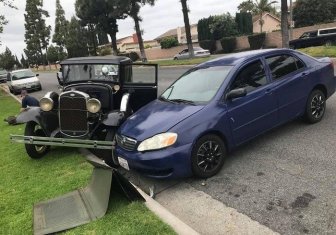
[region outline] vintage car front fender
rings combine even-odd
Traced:
[[[119,127],[125,119],[125,115],[124,112],[118,111],[113,111],[108,114],[106,119],[103,122],[104,125],[114,127]]]
[[[18,124],[20,124],[27,123],[31,121],[35,122],[41,126],[47,136],[50,136],[53,131],[59,128],[59,123],[57,113],[57,111],[55,111],[45,112],[40,109],[40,107],[32,107],[27,110],[22,112],[17,116],[16,120]]]

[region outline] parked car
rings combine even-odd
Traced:
[[[306,32],[302,34],[299,38],[299,39],[292,40],[288,43],[292,49],[296,49],[310,47],[325,45],[331,45],[336,42],[336,28],[324,28],[326,29],[321,29],[313,31]]]
[[[17,122],[26,123],[24,136],[12,136],[12,140],[21,143],[25,143],[26,151],[31,158],[41,158],[49,151],[50,146],[81,147],[90,149],[108,164],[116,167],[118,164],[117,160],[113,161],[112,154],[114,136],[117,128],[128,116],[157,97],[157,64],[135,64],[127,57],[88,57],[68,59],[60,63],[62,69],[57,75],[63,90],[60,94],[49,92],[40,100],[40,107],[33,107],[17,116]]]
[[[194,47],[194,56],[197,57],[206,57],[210,56],[210,54],[209,50],[205,50],[199,47]],[[179,53],[174,56],[174,60],[187,59],[189,58],[189,50],[187,49],[182,50],[180,53]]]
[[[7,79],[7,73],[9,73],[5,70],[0,69],[0,83],[6,83]]]
[[[38,78],[39,74],[37,74],[33,73],[30,69],[24,69],[22,70],[15,70],[7,74],[7,84],[11,93],[16,94],[20,93],[22,89],[31,90],[42,90],[42,87],[40,82]]]
[[[137,171],[150,177],[159,178],[172,178],[194,176],[205,178],[213,176],[220,171],[228,154],[246,142],[267,131],[299,117],[303,117],[310,123],[315,123],[321,121],[326,111],[326,101],[335,91],[336,80],[334,76],[334,67],[332,62],[329,58],[315,59],[302,53],[287,49],[269,49],[237,53],[203,63],[191,69],[183,75],[174,83],[156,100],[147,105],[127,119],[118,130],[116,137],[117,144],[116,151],[120,164],[124,169]]]

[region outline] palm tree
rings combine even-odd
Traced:
[[[255,1],[254,5],[257,12],[260,16],[259,22],[260,26],[260,33],[264,32],[263,31],[263,28],[264,22],[262,18],[265,11],[266,12],[271,12],[273,8],[272,9],[272,4],[277,3],[277,1],[273,1],[269,2],[269,0],[255,0]]]
[[[289,40],[288,23],[288,5],[287,0],[281,0],[281,23],[282,41],[282,47],[287,48],[289,47]]]
[[[140,23],[142,20],[142,19],[139,15],[140,8],[146,4],[148,4],[152,6],[155,4],[155,0],[130,0],[130,9],[129,14],[133,19],[135,24],[135,28],[138,40],[141,57],[141,60],[144,62],[148,61],[147,60],[145,51],[144,44],[142,36],[142,32],[140,27]]]
[[[194,49],[193,49],[191,33],[189,19],[189,15],[188,17],[189,10],[187,4],[187,0],[181,0],[183,16],[184,16],[184,20],[185,28],[187,43],[188,47],[189,55],[190,58],[194,57]]]

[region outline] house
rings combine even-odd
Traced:
[[[172,37],[176,38],[180,44],[185,44],[187,43],[185,27],[176,27],[178,28],[171,29],[154,39],[159,43],[164,39],[167,38]],[[197,24],[194,24],[190,25],[190,29],[193,43],[194,42],[198,42],[198,35]]]
[[[117,47],[120,52],[124,52],[137,51],[139,50],[139,43],[137,35],[134,33],[135,34],[125,37],[121,38],[117,40]],[[145,48],[158,47],[159,45],[156,40],[151,40],[149,41],[144,41],[144,46]]]
[[[264,23],[262,28],[263,32],[269,32],[276,31],[281,29],[281,20],[275,16],[267,12],[263,14],[262,19]],[[257,15],[252,18],[253,25],[253,33],[260,33],[260,17],[261,16]]]

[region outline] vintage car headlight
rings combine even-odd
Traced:
[[[40,101],[39,103],[40,107],[42,110],[48,112],[46,111],[51,111],[53,109],[54,103],[52,99],[48,97],[43,97]]]
[[[100,111],[101,109],[101,104],[99,100],[94,98],[90,99],[87,102],[87,110],[91,113],[96,113]]]
[[[164,148],[168,147],[172,145],[176,142],[177,138],[178,135],[175,133],[163,133],[154,136],[143,141],[138,147],[138,151],[142,152],[143,151],[155,150]]]

